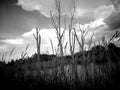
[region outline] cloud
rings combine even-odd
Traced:
[[[55,37],[56,35],[55,34],[55,30],[53,29],[40,29],[40,33],[42,37]],[[30,37],[32,35],[33,37],[33,33],[36,34],[36,29],[34,28],[32,28],[32,30],[21,35],[24,37]]]
[[[103,18],[98,18],[100,19],[97,19],[93,21],[89,22],[91,23],[84,24],[80,24],[80,28],[83,30],[90,29],[90,30],[94,30],[99,27],[102,26],[104,26],[105,25],[104,20]],[[76,24],[76,28],[79,29],[79,24]]]
[[[103,25],[105,25],[104,20],[103,18],[99,18],[99,19],[94,20],[96,21],[90,22],[90,28],[96,29],[97,28]]]
[[[75,18],[76,16],[76,18],[83,17],[90,17],[91,13],[93,13],[93,10],[86,9],[80,8],[76,8]]]
[[[40,32],[39,32],[41,36],[41,44],[42,48],[50,47],[50,43],[49,38],[52,39],[54,46],[57,46],[57,41],[58,43],[56,36],[55,30],[53,29],[40,29]],[[36,43],[36,42],[34,38],[33,33],[36,35],[36,29],[34,28],[32,28],[31,31],[29,31],[25,33],[22,34],[22,36],[26,42],[30,43],[30,45],[31,43],[34,48]]]
[[[103,6],[97,7],[94,12],[94,18],[96,19],[101,18],[105,19],[111,15],[111,14],[115,12],[115,9],[113,5],[107,5],[109,6],[104,5]]]
[[[57,41],[58,43],[55,29],[40,29],[40,32],[39,32],[41,36],[42,40],[41,39],[41,44],[44,46],[50,46],[50,43],[49,38],[52,39],[54,45],[57,46]],[[32,30],[22,34],[22,36],[24,39],[28,39],[27,38],[32,40],[33,41],[34,40],[35,41],[33,36],[33,32],[36,36],[36,29],[34,28],[32,29],[30,29]],[[68,34],[68,30],[67,29],[65,33]],[[62,31],[65,29],[61,28],[61,32]],[[66,37],[68,37],[67,35]]]
[[[54,29],[40,29],[40,32],[39,32],[41,36],[41,45],[44,46],[48,45],[49,47],[48,43],[49,45],[49,40],[48,42],[49,38],[50,38],[54,40],[55,41],[56,41],[55,38],[56,38],[56,34]],[[33,35],[34,33],[36,36],[36,29],[34,28],[32,28],[31,31],[25,32],[27,33],[22,34],[22,38],[23,36],[25,40],[26,38],[26,41],[31,40],[28,42],[32,42],[31,41],[35,43],[35,41]]]
[[[107,35],[108,34],[103,31],[105,31],[109,32],[105,29],[108,29],[108,27],[104,21],[104,19],[103,18],[99,18],[86,24],[80,24],[80,27],[83,31],[84,30],[88,31],[88,32],[85,38],[85,41],[87,44],[90,39],[93,33],[94,33],[93,40],[94,41],[98,41],[102,39],[100,38],[104,35]],[[77,31],[79,32],[77,32],[80,39],[81,35],[79,31],[79,30],[79,24],[76,24],[75,27],[77,29],[78,29]],[[104,34],[104,33],[105,33],[106,34]]]
[[[105,18],[105,23],[112,29],[110,30],[115,30],[119,28],[120,28],[120,12],[116,12],[118,13],[115,13],[110,16],[106,19]]]
[[[115,10],[117,9],[113,6],[115,5],[107,5],[109,6],[105,5],[103,6],[101,6],[95,9],[94,14],[95,19],[98,18],[103,18],[104,19],[104,23],[106,23],[106,24],[109,28],[109,30],[115,30],[119,28],[120,28],[120,11],[119,10]],[[116,3],[116,0],[112,0],[110,1],[115,1]]]
[[[20,39],[12,39],[0,40],[0,41],[5,43],[18,45],[23,44],[24,44],[24,43],[23,39],[19,38]]]
[[[112,3],[110,4],[113,4],[116,10],[119,10],[120,8],[120,0],[108,0]]]
[[[32,29],[32,30],[21,35],[24,37],[29,37],[29,36],[33,35],[33,32],[35,35],[35,29]]]
[[[18,0],[17,6],[18,5],[20,5],[24,10],[31,11],[35,11],[35,10],[40,12],[42,14],[46,16],[47,17],[49,17],[50,13],[49,15],[50,10],[53,10],[54,6],[53,6],[55,2],[53,1],[55,0]]]
[[[50,12],[51,10],[54,14],[55,12],[55,0],[18,0],[18,1],[17,5],[21,6],[23,10],[30,11],[37,11],[43,15],[47,17],[50,17]],[[70,16],[70,9],[74,8],[73,7],[73,5],[72,0],[71,1],[69,0],[61,0],[62,15],[66,15]],[[82,8],[82,6],[80,9],[79,5],[77,6],[76,7],[76,17],[88,17],[88,13],[91,13],[91,10]]]
[[[55,29],[40,29],[40,34],[42,39],[41,42],[41,52],[46,52],[47,49],[51,55],[52,51],[51,46],[51,44],[49,40],[50,38],[52,40],[54,48],[56,48],[58,44],[58,42],[56,34]],[[36,49],[35,45],[36,47],[36,43],[35,40],[33,36],[33,32],[35,34],[36,33],[36,29],[34,28],[32,29],[30,29],[32,30],[22,34],[22,36],[26,42],[30,43],[30,44],[32,48],[35,47]],[[66,29],[65,34],[64,42],[68,41],[68,29],[67,31]],[[63,28],[61,28],[61,31],[63,31]]]

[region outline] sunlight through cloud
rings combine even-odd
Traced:
[[[24,44],[23,39],[5,39],[7,40],[3,40],[1,41],[7,43],[12,44]]]
[[[100,18],[96,20],[95,21],[90,23],[90,27],[92,28],[96,28],[102,25],[105,25],[104,20],[103,18]]]

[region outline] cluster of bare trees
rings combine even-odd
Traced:
[[[58,42],[57,49],[56,51],[54,47],[53,48],[53,43],[51,39],[49,39],[51,43],[51,47],[54,55],[55,51],[57,55],[58,54],[61,57],[63,57],[65,52],[66,52],[66,49],[69,41],[69,47],[70,53],[72,57],[73,62],[74,60],[75,44],[76,40],[78,43],[81,51],[83,51],[84,47],[85,39],[86,34],[87,36],[88,31],[83,31],[79,26],[79,30],[81,34],[81,38],[79,39],[77,34],[76,31],[76,30],[73,25],[74,20],[76,12],[76,5],[74,0],[73,3],[73,9],[70,10],[70,22],[68,26],[69,32],[69,40],[68,42],[64,42],[65,32],[66,28],[67,28],[65,23],[64,26],[63,30],[61,29],[62,27],[62,7],[61,0],[55,0],[56,10],[55,8],[55,12],[54,14],[51,10],[50,12],[51,22],[53,27],[54,27],[56,34]],[[38,56],[38,60],[39,62],[40,55],[40,51],[41,37],[39,32],[39,28],[36,28],[36,37],[33,33],[35,39],[36,39],[37,50]],[[93,36],[94,35],[92,35],[91,40]],[[65,45],[62,44],[65,43]]]
[[[57,48],[54,48],[53,43],[51,39],[49,39],[50,41],[53,54],[59,55],[62,58],[66,52],[66,49],[69,42],[69,50],[72,57],[72,61],[74,62],[75,61],[74,58],[75,48],[76,44],[75,46],[76,42],[77,42],[79,46],[79,51],[83,52],[84,51],[85,43],[86,38],[85,40],[85,38],[88,34],[89,30],[89,26],[86,30],[82,30],[80,26],[80,22],[79,25],[79,26],[78,30],[80,34],[80,36],[78,36],[78,32],[75,31],[77,31],[76,28],[75,29],[73,22],[74,24],[74,20],[76,15],[76,1],[74,0],[73,3],[73,7],[70,11],[70,21],[67,28],[66,24],[64,20],[64,26],[62,26],[63,21],[62,17],[63,13],[62,8],[62,0],[55,0],[55,12],[50,11],[50,14],[52,26],[53,26],[56,33],[57,38],[58,42]],[[41,37],[39,32],[40,32],[39,28],[36,28],[36,34],[37,35],[33,34],[36,41],[37,49],[38,57],[38,61],[40,61],[40,51],[41,41]],[[94,33],[93,32],[89,40],[88,39],[88,44],[87,42],[89,49],[90,47],[93,42]],[[69,33],[68,37],[69,35],[69,40],[66,42],[64,42],[66,28],[70,31],[67,33]],[[104,39],[106,38],[104,36],[102,39],[102,42],[105,44],[103,45],[107,47],[106,43],[108,42]],[[110,41],[109,44],[113,38],[116,37],[116,36],[113,36],[110,40]],[[120,35],[120,33],[116,32],[116,33],[117,37],[119,33]]]

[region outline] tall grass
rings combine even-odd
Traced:
[[[13,48],[10,52],[8,60],[9,58],[10,60],[10,58],[15,50],[15,48]]]
[[[3,53],[1,60],[4,61],[5,61],[5,55]]]
[[[25,59],[26,56],[27,58],[28,54],[27,52],[29,45],[28,43],[24,51],[22,51],[21,55],[21,59]]]

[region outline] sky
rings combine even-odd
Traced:
[[[35,28],[38,27],[40,28],[40,33],[42,38],[41,45],[41,53],[45,53],[52,54],[52,50],[50,44],[49,37],[53,42],[54,47],[57,47],[57,41],[55,31],[51,23],[50,10],[53,14],[55,11],[55,0],[1,0],[0,5],[0,59],[5,53],[6,57],[6,60],[9,61],[8,59],[10,52],[14,47],[15,49],[11,58],[19,58],[21,54],[25,49],[25,48],[29,43],[28,54],[33,55],[36,51],[36,44],[35,40],[33,36],[33,33],[35,33]],[[79,26],[78,22],[79,24],[80,22],[80,27],[83,29],[87,29],[89,26],[89,32],[87,36],[86,37],[86,41],[89,39],[93,32],[94,33],[95,33],[94,37],[94,41],[100,40],[104,35],[106,38],[110,38],[113,33],[117,30],[120,31],[120,0],[76,0],[76,15],[74,21],[74,25],[73,25],[76,29],[77,30]],[[67,24],[69,24],[70,16],[70,12],[73,8],[73,0],[61,0],[62,10],[62,15],[63,21],[65,20]],[[68,30],[67,28],[65,35],[65,43],[68,39]],[[62,24],[61,30],[63,30],[64,26]],[[80,34],[78,30],[77,33],[80,38]],[[78,47],[76,47],[76,50],[78,50]]]

